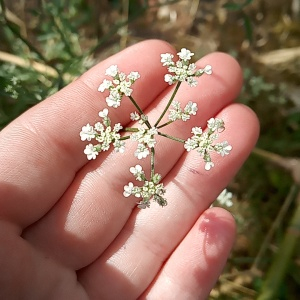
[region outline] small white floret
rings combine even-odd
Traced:
[[[201,127],[193,127],[192,129],[192,133],[195,135],[201,135],[203,132]]]
[[[111,66],[106,70],[105,75],[112,76],[110,77],[115,77],[118,73],[119,72],[118,67],[117,65],[113,65]]]
[[[109,112],[107,108],[103,109],[103,110],[99,112],[99,116],[102,118],[103,118],[107,117]]]
[[[180,59],[185,60],[190,60],[191,58],[194,54],[195,53],[193,53],[189,50],[185,48],[182,48],[180,52],[177,53]]]
[[[131,114],[130,112],[130,119],[133,121],[138,121],[140,119],[140,115],[136,112],[132,112]]]
[[[218,146],[217,154],[218,152],[222,157],[226,155],[230,155],[229,154],[232,149],[232,147],[227,141],[223,141],[225,142],[220,143],[216,146]]]
[[[207,161],[209,162],[206,162],[205,166],[205,170],[209,171],[213,166],[214,168],[214,163],[211,161]]]
[[[224,189],[221,193],[217,198],[217,201],[222,205],[227,207],[231,207],[233,204],[232,200],[233,196],[233,194],[232,193],[227,191],[227,189]]]
[[[174,65],[174,63],[172,59],[173,59],[174,55],[173,55],[169,53],[164,53],[166,54],[161,54],[161,63],[163,63],[163,66],[169,66]]]
[[[123,193],[124,197],[129,197],[132,193],[132,189],[133,191],[134,186],[132,182],[129,182],[127,186],[126,184],[124,187],[124,191]]]
[[[166,82],[170,85],[172,85],[174,83],[173,80],[173,76],[169,74],[166,74],[164,77],[165,82]]]
[[[83,153],[87,155],[87,159],[89,160],[96,159],[97,154],[98,156],[98,152],[95,148],[94,145],[90,144],[88,144],[85,149],[84,151],[85,152]]]
[[[103,92],[107,89],[111,88],[113,86],[111,81],[110,81],[106,79],[104,79],[104,80],[100,85],[98,89],[99,92]]]
[[[93,126],[89,125],[91,124],[86,124],[88,125],[82,127],[82,131],[80,133],[81,140],[83,141],[88,140],[86,141],[91,141],[91,139],[95,137],[95,132]]]
[[[132,81],[134,82],[135,81],[140,78],[140,74],[137,72],[131,72],[128,76],[127,78]]]
[[[193,77],[187,77],[186,80],[187,84],[191,87],[196,87],[198,85],[198,81]]]
[[[120,97],[116,97],[115,95],[111,93],[107,98],[106,96],[106,102],[109,107],[113,107],[116,108],[120,106],[121,102],[121,101]]]
[[[212,73],[212,66],[210,65],[206,65],[204,69],[203,68],[204,73],[208,74],[206,75],[211,75]]]
[[[134,154],[138,159],[142,159],[147,157],[150,153],[149,149],[143,144],[138,144],[137,148]]]
[[[115,149],[115,152],[124,153],[125,151],[125,143],[124,141],[116,140],[113,145],[114,145]]]
[[[137,175],[137,174],[142,172],[143,170],[142,171],[142,166],[138,165],[134,166],[136,167],[130,167],[130,171],[133,175]]]

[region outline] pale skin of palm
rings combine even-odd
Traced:
[[[200,77],[198,86],[193,89],[183,84],[176,97],[183,105],[189,101],[197,102],[199,111],[188,123],[177,122],[165,128],[165,133],[185,139],[191,136],[191,127],[204,126],[210,117],[222,118],[227,126],[221,137],[234,147],[228,157],[213,156],[215,167],[208,171],[204,170],[204,163],[196,152],[185,152],[182,144],[160,137],[156,149],[156,171],[162,174],[169,206],[162,208],[153,202],[150,209],[141,210],[136,207],[136,198],[123,196],[123,186],[134,179],[128,169],[138,163],[133,154],[136,144],[128,142],[124,154],[109,152],[101,153],[96,160],[88,161],[83,152],[86,144],[80,140],[79,133],[83,125],[99,121],[98,112],[106,107],[105,95],[96,90],[105,77],[105,70],[111,65],[116,63],[123,72],[138,71],[142,77],[134,84],[133,96],[148,115],[150,120],[156,120],[169,98],[173,88],[163,80],[166,69],[160,63],[160,53],[177,53],[170,45],[162,41],[150,40],[132,46],[98,64],[62,90],[29,110],[3,129],[0,135],[0,270],[0,299],[206,299],[222,270],[235,240],[235,223],[230,213],[220,208],[209,208],[211,203],[232,179],[248,156],[257,140],[259,128],[255,114],[245,106],[232,103],[239,93],[242,83],[242,72],[237,62],[228,55],[221,53],[209,54],[197,62],[198,66],[212,65],[213,75]],[[124,97],[120,108],[110,110],[111,121],[126,124],[134,109],[130,100]],[[146,173],[150,169],[146,159],[142,164]]]

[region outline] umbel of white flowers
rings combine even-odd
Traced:
[[[120,108],[124,96],[130,100],[135,110],[130,113],[130,118],[136,125],[132,127],[123,127],[120,123],[112,124],[109,114],[109,109],[107,108],[99,112],[100,121],[93,125],[88,124],[82,127],[80,135],[82,141],[95,142],[87,144],[84,152],[89,160],[95,159],[102,151],[108,151],[113,145],[115,152],[124,153],[126,140],[130,140],[137,144],[134,156],[139,160],[144,159],[150,156],[150,169],[147,175],[139,163],[129,169],[138,184],[136,186],[131,182],[124,186],[123,194],[125,197],[134,196],[139,199],[138,208],[146,208],[150,206],[151,201],[155,201],[161,206],[167,206],[167,201],[165,197],[166,190],[162,182],[162,176],[155,172],[155,153],[156,139],[158,135],[181,143],[188,152],[193,150],[197,151],[204,161],[204,168],[209,171],[214,165],[210,153],[215,152],[222,156],[228,155],[233,147],[226,141],[216,142],[220,134],[225,128],[224,120],[212,118],[207,121],[207,127],[205,131],[200,127],[195,127],[191,129],[192,136],[186,140],[166,134],[161,130],[174,122],[182,121],[186,122],[198,112],[197,103],[190,101],[182,108],[179,101],[174,99],[180,86],[183,82],[194,88],[198,83],[197,78],[205,74],[212,75],[212,67],[208,64],[202,69],[197,69],[196,64],[189,62],[194,54],[184,47],[177,54],[179,58],[174,62],[174,55],[169,53],[161,54],[161,64],[167,68],[168,73],[164,76],[164,80],[170,85],[176,85],[165,108],[154,124],[150,124],[148,118],[132,95],[133,90],[132,85],[141,77],[137,71],[131,72],[127,75],[119,70],[117,65],[110,66],[105,73],[111,79],[104,79],[100,85],[98,91],[107,93],[106,99],[107,107]],[[168,112],[168,121],[161,121]]]

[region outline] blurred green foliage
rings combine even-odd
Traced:
[[[246,36],[249,42],[252,42],[253,40],[253,31],[252,26],[251,19],[244,10],[246,8],[254,1],[252,0],[245,0],[244,2],[240,3],[235,2],[231,2],[231,1],[224,4],[223,7],[229,11],[236,12],[240,12],[242,17],[244,30],[245,30]]]
[[[21,67],[15,64],[13,57],[11,62],[5,62],[0,64],[0,93],[1,97],[0,110],[0,129],[27,109],[56,92],[70,82],[71,79],[77,77],[94,64],[93,59],[84,53],[81,48],[81,43],[84,42],[84,37],[80,36],[80,31],[83,26],[88,23],[91,14],[89,6],[86,5],[85,1],[77,0],[72,1],[72,5],[68,5],[69,0],[48,2],[42,1],[39,9],[31,9],[30,14],[38,25],[31,33],[34,37],[30,40],[22,35],[21,28],[4,16],[7,9],[3,0],[1,2],[1,14],[0,21],[2,25],[0,33],[4,44],[12,54],[23,59],[24,63],[32,61],[37,62],[49,67],[53,70],[52,75],[46,72],[39,72],[29,62],[26,67]],[[81,15],[79,11],[85,11]]]

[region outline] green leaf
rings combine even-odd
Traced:
[[[246,0],[245,2],[241,4],[235,3],[226,3],[223,5],[223,9],[224,8],[228,10],[235,11],[243,10],[242,9],[253,2],[253,0]]]
[[[253,33],[252,24],[250,18],[245,14],[244,13],[243,18],[244,26],[246,34],[246,37],[249,42],[252,43],[253,39]]]
[[[242,9],[243,8],[243,4],[231,3],[227,3],[223,5],[223,9],[224,8],[231,11],[237,11]]]
[[[245,7],[246,6],[252,3],[254,1],[252,0],[246,0],[246,1],[243,6]]]

